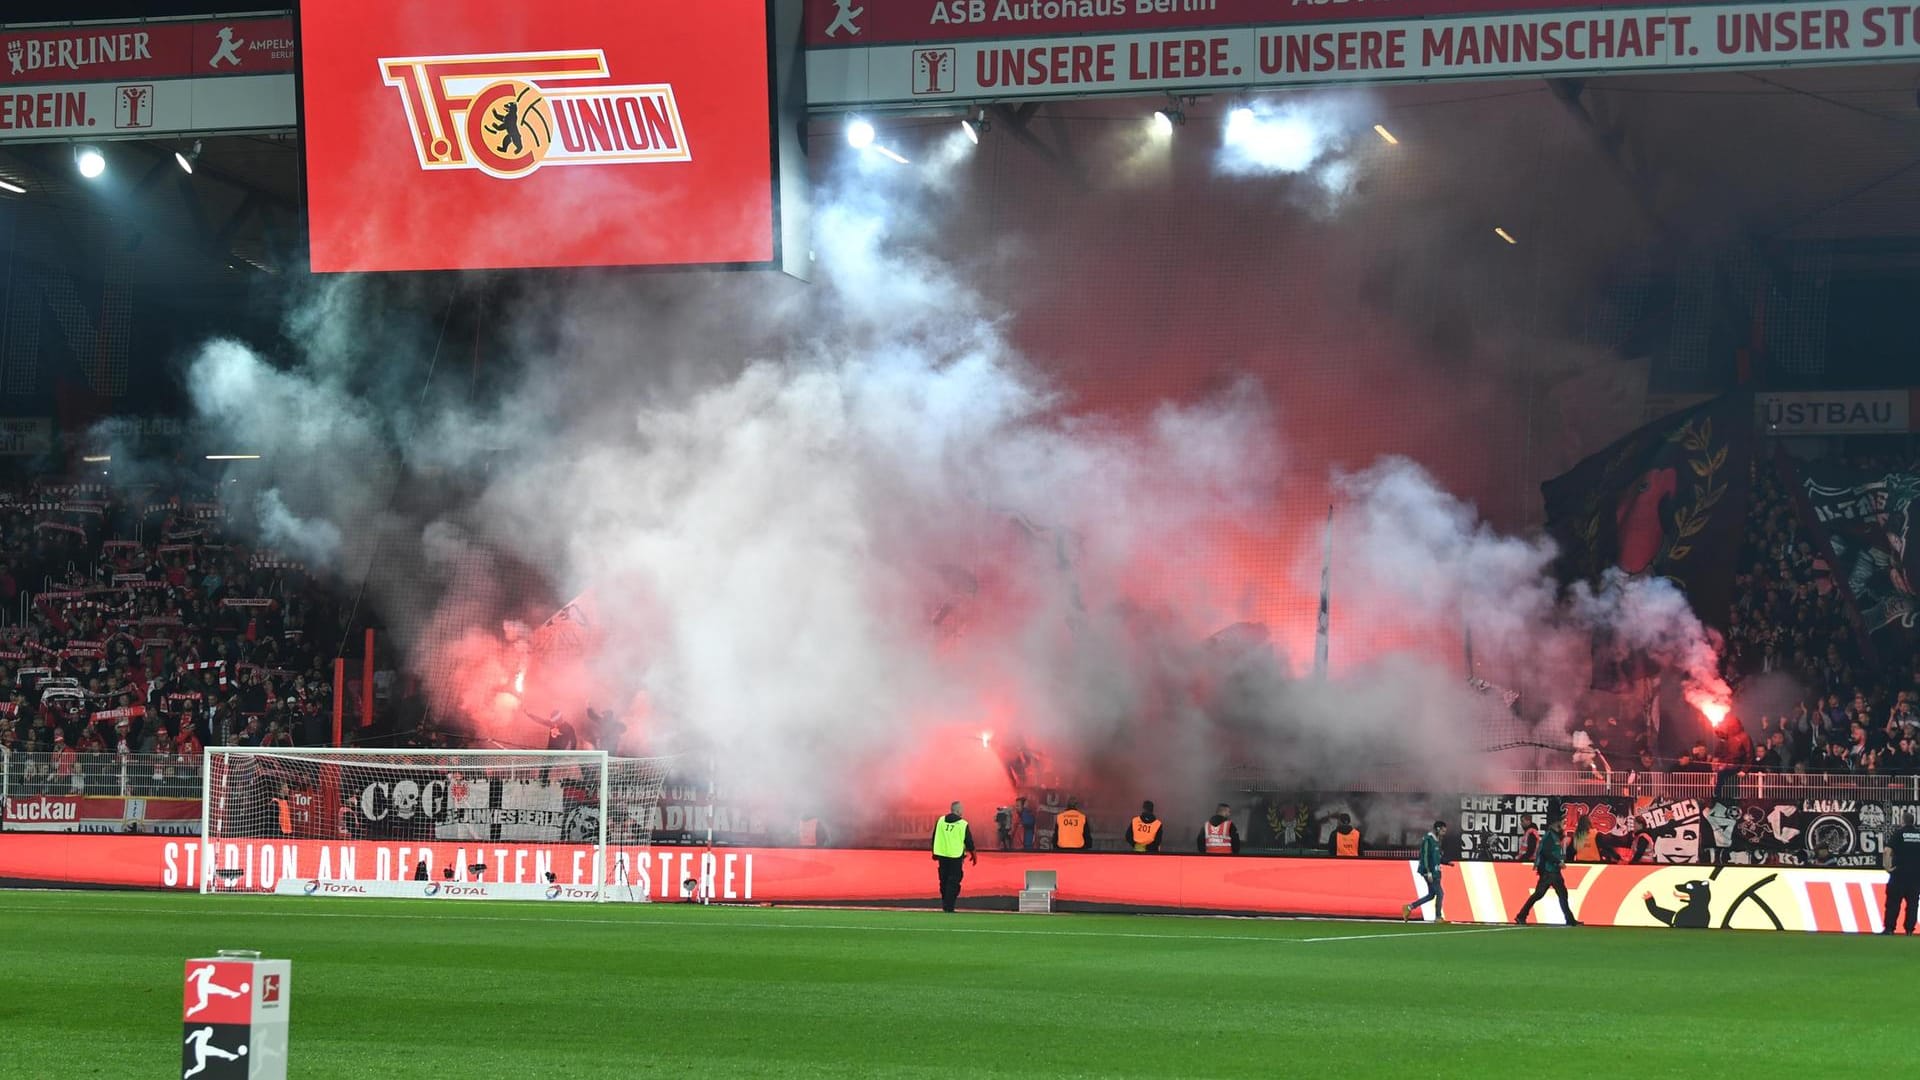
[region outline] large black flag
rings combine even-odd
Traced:
[[[1854,470],[1839,464],[1811,463],[1801,466],[1795,476],[1796,499],[1820,541],[1831,568],[1832,577],[1875,650],[1901,652],[1917,624],[1916,584],[1920,584],[1920,509],[1920,473],[1903,469]]]
[[[1754,436],[1754,403],[1749,392],[1736,391],[1649,423],[1543,485],[1548,529],[1562,551],[1555,569],[1563,583],[1598,580],[1608,569],[1669,579],[1685,593],[1695,613],[1709,626],[1724,627],[1733,598],[1733,579],[1748,507]],[[1604,670],[1599,651],[1612,651],[1610,643],[1596,642],[1595,688],[1610,689],[1641,672]],[[1632,658],[1614,657],[1613,666],[1637,667]]]

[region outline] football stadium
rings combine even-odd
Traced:
[[[1920,8],[1861,0],[1136,0],[544,0],[307,0],[242,12],[203,0],[12,0],[0,8],[0,927],[0,1078],[773,1076],[1404,1077],[1897,1077],[1915,1073],[1905,988],[1920,957],[1920,329]]]

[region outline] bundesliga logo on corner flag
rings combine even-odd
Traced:
[[[379,59],[383,81],[399,91],[423,170],[473,169],[499,179],[521,179],[543,166],[644,164],[692,161],[672,85],[579,85],[610,77],[603,50],[526,52]]]

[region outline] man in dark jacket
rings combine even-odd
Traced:
[[[1538,877],[1536,888],[1520,910],[1514,921],[1518,924],[1524,924],[1535,903],[1551,888],[1560,902],[1569,926],[1578,926],[1563,877],[1563,869],[1566,853],[1563,839],[1551,824],[1542,833],[1533,861]]]
[[[1241,848],[1241,839],[1236,826],[1230,819],[1230,807],[1224,803],[1217,805],[1214,815],[1209,818],[1197,838],[1197,850],[1204,854],[1237,855]]]
[[[1896,933],[1896,923],[1904,905],[1904,930],[1909,935],[1914,935],[1920,916],[1915,909],[1920,909],[1920,822],[1911,822],[1889,833],[1882,851],[1883,866],[1889,870],[1882,934],[1891,935]],[[1896,821],[1900,812],[1896,810]]]
[[[964,871],[963,858],[977,865],[977,855],[969,824],[962,815],[961,802],[955,801],[950,806],[950,812],[936,823],[932,836],[932,856],[937,865],[943,911],[950,913],[955,911]]]

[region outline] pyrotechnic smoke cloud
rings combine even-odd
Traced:
[[[1335,576],[1337,640],[1383,643],[1336,652],[1335,678],[1317,683],[1260,634],[1208,636],[1255,615],[1223,547],[1263,526],[1278,499],[1320,494],[1322,477],[1291,475],[1274,400],[1252,380],[1215,381],[1207,392],[1123,420],[1072,403],[1010,343],[1012,315],[978,287],[997,267],[946,262],[939,216],[960,184],[887,163],[826,194],[814,220],[820,282],[810,288],[756,276],[569,280],[564,288],[481,285],[520,317],[506,326],[521,373],[486,400],[458,402],[402,384],[383,352],[428,355],[431,333],[373,334],[363,287],[331,282],[300,308],[295,335],[310,351],[289,371],[229,341],[203,348],[188,379],[200,412],[265,459],[255,511],[263,537],[359,582],[434,681],[437,707],[512,743],[542,741],[525,712],[623,712],[654,748],[712,751],[732,781],[816,802],[884,797],[887,775],[927,792],[998,775],[1004,745],[1020,734],[1073,784],[1091,778],[1209,806],[1227,764],[1251,764],[1277,779],[1322,784],[1390,765],[1449,784],[1484,764],[1476,729],[1488,707],[1452,662],[1468,612],[1481,648],[1541,686],[1586,686],[1584,630],[1599,622],[1690,664],[1706,640],[1669,588],[1638,581],[1567,605],[1554,596],[1545,542],[1499,535],[1416,466],[1393,459],[1342,481]],[[501,634],[501,619],[537,616],[511,586],[509,563],[540,568],[551,606],[589,589],[595,645],[519,695],[506,692],[523,659]],[[1284,121],[1308,126],[1293,155],[1255,154],[1245,168],[1316,171],[1342,158],[1331,120],[1305,106]],[[446,494],[429,509],[390,494],[430,469]],[[1318,543],[1304,582],[1317,589]]]
[[[1680,674],[1688,702],[1718,723],[1732,697],[1718,673],[1716,645],[1677,587],[1665,579],[1610,573],[1594,587],[1578,584],[1563,596],[1550,571],[1556,552],[1550,539],[1503,536],[1485,524],[1470,505],[1445,492],[1414,462],[1390,457],[1359,473],[1341,476],[1338,486],[1349,501],[1337,522],[1344,543],[1336,562],[1343,602],[1364,622],[1397,620],[1410,641],[1462,641],[1470,631],[1481,656],[1510,682],[1524,681],[1548,708],[1566,716],[1591,682],[1592,644],[1597,632],[1623,652],[1644,654],[1652,663]]]

